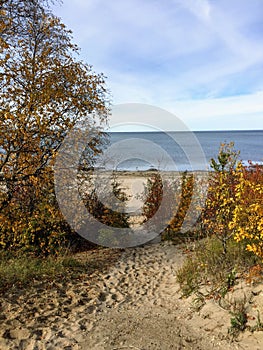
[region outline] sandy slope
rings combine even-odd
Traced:
[[[138,349],[142,350],[159,349],[262,349],[263,339],[263,332],[245,332],[240,342],[231,343],[227,337],[227,330],[230,324],[230,318],[229,313],[221,308],[213,301],[208,301],[199,313],[191,309],[191,300],[181,298],[175,275],[177,269],[181,264],[184,258],[182,251],[177,247],[169,243],[162,243],[138,248],[126,249],[119,261],[105,273],[70,284],[58,286],[56,290],[52,289],[34,288],[25,294],[17,292],[10,298],[1,298],[0,349],[24,349],[28,350],[77,349],[89,350],[94,349]],[[262,293],[259,292],[253,305],[259,304],[262,310],[263,300]]]
[[[212,300],[207,300],[199,312],[193,310],[194,298],[182,299],[176,279],[176,271],[181,265],[185,256],[179,247],[167,242],[134,248],[126,249],[119,260],[105,273],[95,274],[86,278],[66,284],[62,281],[54,286],[34,285],[26,291],[22,290],[10,291],[9,295],[0,297],[0,350],[62,350],[125,349],[154,350],[183,349],[263,349],[263,332],[251,333],[247,331],[239,337],[238,342],[231,343],[227,334],[230,323],[230,313]],[[251,323],[255,324],[257,309],[263,316],[263,285],[249,287],[240,283],[228,297],[232,300],[246,296]],[[135,195],[142,194],[147,174],[123,173],[119,179],[129,197],[128,209],[135,211],[141,207],[143,201]],[[138,220],[137,213],[134,218]]]

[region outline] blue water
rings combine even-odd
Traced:
[[[221,142],[234,142],[234,148],[240,152],[239,160],[240,158],[246,165],[249,160],[255,162],[263,164],[263,130],[261,131],[197,131],[192,133],[188,132],[125,132],[127,133],[118,132],[110,133],[110,146],[114,146],[115,151],[110,154],[104,166],[109,169],[114,168],[118,170],[146,170],[150,168],[156,168],[167,171],[172,170],[209,170],[210,158],[216,158]]]

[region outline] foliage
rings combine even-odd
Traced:
[[[233,149],[234,143],[222,144],[219,151],[218,162],[212,159],[211,164],[215,171],[212,173],[210,187],[208,193],[205,210],[202,215],[202,226],[204,231],[209,235],[215,234],[222,243],[225,254],[227,247],[227,242],[231,237],[235,237],[236,242],[245,241],[246,249],[263,258],[263,169],[259,165],[250,163],[247,167],[241,164],[243,163],[237,161],[239,153]]]
[[[163,198],[163,186],[162,179],[159,173],[153,173],[150,178],[147,179],[147,183],[145,189],[146,197],[142,211],[142,215],[145,217],[145,221],[147,221],[153,217],[156,213],[160,206],[161,202]]]
[[[235,197],[237,205],[235,207],[232,219],[229,223],[229,227],[235,234],[234,238],[237,242],[244,241],[246,244],[246,249],[252,252],[263,260],[263,169],[258,165],[251,164],[247,167],[240,165],[237,173],[239,181],[236,192]]]
[[[210,183],[206,204],[202,214],[200,224],[204,234],[207,238],[196,244],[194,250],[187,258],[183,266],[177,271],[177,279],[184,295],[196,294],[198,303],[202,306],[204,298],[215,298],[220,304],[225,303],[225,297],[227,293],[235,285],[237,276],[241,274],[250,282],[262,280],[263,236],[262,228],[263,224],[263,196],[263,169],[259,165],[250,163],[247,167],[237,161],[239,153],[233,149],[234,144],[221,144],[217,160],[211,159],[211,165],[214,170],[211,174]],[[237,337],[239,333],[247,328],[246,300],[228,304],[231,315],[229,334],[233,337]],[[262,324],[259,318],[257,325],[252,329],[261,329]],[[206,289],[205,293],[203,285]]]
[[[238,159],[240,152],[235,150],[234,149],[234,142],[227,143],[225,142],[221,143],[217,157],[217,160],[216,160],[212,158],[211,161],[211,166],[214,171],[219,172],[229,171],[235,169]]]
[[[188,175],[187,172],[184,172],[181,177],[181,195],[177,211],[170,221],[166,231],[171,231],[174,233],[179,232],[185,220],[186,214],[192,200],[193,196],[193,192],[194,178],[193,174]],[[173,198],[175,199],[173,200],[178,202],[179,198]]]
[[[129,228],[129,215],[126,211],[126,206],[127,196],[119,181],[116,173],[108,174],[103,172],[98,174],[84,171],[79,174],[80,190],[80,194],[87,211],[92,215],[86,218],[84,223],[82,218],[80,221],[80,230],[84,229],[84,235],[88,232],[88,237],[99,244],[105,246],[118,247],[127,241],[128,245],[129,237],[126,230],[115,230],[112,228]],[[98,222],[106,226],[99,229]],[[76,222],[79,218],[74,218]]]
[[[103,185],[103,175],[101,175],[101,180],[99,184],[94,189],[90,181],[89,188],[87,191],[83,193],[82,197],[84,201],[86,207],[93,217],[105,225],[110,227],[129,228],[128,218],[129,220],[129,215],[125,213],[125,201],[128,199],[121,187],[115,175],[112,176],[110,183],[110,188],[107,187],[107,184]],[[116,202],[112,202],[115,196]],[[85,174],[83,178],[86,178]]]
[[[202,273],[201,269],[202,265],[197,263],[196,259],[193,256],[189,255],[183,266],[178,269],[176,274],[177,280],[180,286],[183,296],[190,296],[193,292],[198,291],[200,283],[202,282]]]
[[[234,143],[229,144],[221,144],[217,161],[212,159],[211,164],[215,171],[211,173],[210,184],[205,207],[201,217],[201,227],[207,237],[216,237],[222,245],[222,249],[220,250],[213,248],[214,253],[216,251],[222,255],[221,259],[226,262],[229,255],[227,251],[227,247],[233,250],[233,245],[239,242],[237,247],[240,257],[244,254],[242,250],[246,248],[249,252],[254,253],[261,258],[263,244],[262,239],[263,207],[262,203],[263,185],[263,171],[261,166],[251,164],[247,167],[237,162],[238,154],[240,154],[233,149]],[[204,249],[204,255],[201,263],[211,267],[215,265],[215,261],[209,259],[212,255],[211,250]],[[233,266],[229,265],[230,270],[227,276],[236,265],[233,260]],[[216,259],[216,264],[219,264],[219,260]],[[200,258],[200,250],[198,254]]]
[[[50,256],[46,258],[34,257],[27,254],[14,255],[6,254],[2,251],[0,254],[0,290],[4,290],[9,288],[14,285],[20,288],[29,284],[34,280],[43,281],[43,279],[49,280],[71,272],[77,268],[84,267],[76,260],[72,257],[66,255],[62,255],[58,257]]]
[[[91,160],[100,150],[102,136],[100,128],[107,119],[107,93],[103,75],[94,73],[91,66],[77,60],[78,48],[72,42],[71,33],[59,19],[53,15],[45,5],[46,1],[36,0],[31,1],[5,0],[0,9],[1,20],[0,29],[0,127],[0,172],[4,175],[5,188],[0,197],[0,224],[1,246],[6,248],[23,246],[27,248],[31,245],[47,252],[62,241],[65,231],[69,232],[59,212],[54,195],[52,167],[58,150],[64,138],[73,126],[82,119],[88,127],[97,127],[97,136],[86,148],[86,157]]]
[[[167,222],[167,226],[162,234],[163,239],[176,239],[185,220],[186,215],[192,199],[193,193],[193,183],[194,179],[193,175],[186,172],[181,173],[173,179],[162,179],[159,173],[154,174],[148,179],[145,190],[146,198],[143,208],[143,214],[146,222],[154,216],[162,203],[162,213],[164,217],[173,209],[172,215],[169,216],[169,220]],[[164,185],[166,188],[166,196],[164,199],[163,195]]]
[[[257,264],[253,266],[247,271],[247,272],[245,276],[246,280],[246,283],[251,284],[258,283],[262,281],[263,281],[263,268],[262,264]]]
[[[229,222],[232,220],[234,211],[236,204],[236,187],[238,184],[238,178],[236,168],[237,164],[237,160],[239,153],[233,149],[234,145],[233,143],[222,143],[219,150],[217,161],[215,159],[211,159],[211,165],[214,170],[211,174],[209,187],[206,201],[206,205],[201,216],[201,224],[203,232],[207,235],[215,235],[221,241],[223,248],[223,253],[226,254],[228,241],[233,235],[233,231],[229,227]]]
[[[180,284],[183,294],[187,296],[195,292],[198,307],[202,307],[205,298],[215,298],[221,305],[228,304],[228,309],[231,315],[229,333],[232,337],[236,337],[247,328],[251,330],[262,330],[262,323],[258,314],[257,324],[252,327],[247,325],[248,320],[246,299],[227,303],[225,297],[235,284],[239,275],[245,277],[247,282],[254,283],[262,280],[263,236],[263,167],[251,162],[246,166],[237,161],[239,153],[233,149],[234,144],[221,144],[217,160],[211,159],[211,165],[214,170],[211,174],[210,185],[206,202],[206,206],[203,211],[199,223],[206,238],[196,243],[193,250],[188,256],[184,264],[177,272],[177,279]]]
[[[2,209],[1,216],[1,220],[0,243],[3,248],[8,249],[20,249],[29,251],[33,251],[38,254],[42,254],[55,253],[69,238],[70,230],[57,207],[53,187],[51,182],[45,181],[45,178],[37,177],[30,177],[27,182],[22,185],[17,185],[15,192],[9,204]]]

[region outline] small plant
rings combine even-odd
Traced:
[[[188,175],[186,171],[182,174],[181,179],[182,186],[181,191],[180,202],[178,203],[178,207],[177,211],[171,219],[167,228],[168,231],[172,231],[175,236],[176,236],[177,232],[179,232],[182,226],[183,225],[193,196],[194,178],[193,174]],[[179,200],[176,198],[174,198],[174,201]]]
[[[227,285],[228,289],[229,289],[234,286],[236,278],[236,270],[234,267],[231,272],[228,274],[227,279]]]
[[[212,236],[195,243],[194,250],[186,259],[184,265],[177,271],[177,279],[184,295],[189,295],[198,290],[205,283],[210,291],[207,291],[212,295],[220,299],[225,296],[228,291],[232,288],[235,283],[237,276],[237,272],[241,273],[247,271],[250,267],[255,265],[255,257],[249,252],[244,249],[244,245],[238,245],[233,239],[229,241],[227,253],[223,254],[223,249],[220,241],[214,236]]]
[[[144,195],[145,199],[142,214],[145,218],[145,222],[151,219],[159,221],[159,217],[162,215],[167,218],[167,226],[162,233],[162,240],[171,240],[178,241],[178,237],[182,235],[180,231],[183,225],[183,224],[191,226],[191,217],[188,217],[188,222],[185,221],[193,198],[194,182],[194,178],[193,174],[188,174],[186,171],[177,176],[170,181],[162,179],[159,173],[153,173],[147,182]],[[165,198],[163,198],[163,192],[164,188],[167,188]],[[159,211],[159,215],[155,217],[156,211]],[[190,236],[188,231],[186,235]]]
[[[177,281],[180,285],[183,296],[187,297],[190,296],[193,292],[198,290],[201,278],[200,273],[197,262],[197,261],[191,256],[187,258],[186,262],[177,272]]]
[[[251,332],[258,331],[263,331],[263,322],[261,320],[260,314],[258,310],[257,311],[257,316],[256,325],[251,327],[249,327],[249,328]]]
[[[228,330],[228,334],[233,338],[237,338],[239,334],[245,330],[247,326],[248,319],[247,310],[248,301],[246,296],[245,294],[243,299],[231,301],[230,304],[229,304],[232,310],[230,312],[231,316],[230,322],[231,324]]]
[[[228,331],[229,334],[234,338],[236,338],[239,334],[239,333],[244,331],[246,328],[246,326],[248,319],[247,320],[247,315],[244,310],[240,310],[240,311],[233,312],[232,315],[233,317],[230,319],[231,325]]]
[[[236,278],[236,271],[234,267],[232,270],[227,276],[225,284],[221,287],[219,292],[223,298],[224,298],[228,291],[234,286]]]
[[[200,311],[205,304],[205,298],[206,296],[202,293],[200,291],[196,291],[198,292],[195,292],[195,297],[192,302],[192,309],[198,312],[199,311]]]
[[[145,222],[152,218],[156,213],[159,208],[163,198],[163,186],[162,179],[159,173],[154,172],[151,176],[151,177],[147,179],[147,183],[145,187],[144,194],[145,198],[146,197],[143,208],[143,212],[142,214],[145,218]]]
[[[233,317],[231,319],[231,326],[229,332],[232,335],[238,335],[239,333],[240,332],[245,330],[247,321],[247,317],[246,313],[240,311],[240,312],[233,313]]]
[[[106,185],[101,184],[99,188],[92,187],[92,180],[91,183],[90,188],[88,193],[82,192],[81,195],[87,209],[92,216],[93,217],[105,225],[110,227],[127,228],[129,227],[129,215],[125,212],[125,208],[127,197],[124,191],[120,186],[120,184],[114,174],[111,180],[111,185],[109,189]],[[84,175],[82,181],[86,179],[86,175]],[[116,202],[113,201],[114,196],[116,197]],[[88,177],[86,181],[91,181]],[[105,232],[103,234],[105,237]]]
[[[216,161],[213,157],[211,160],[211,166],[216,172],[220,172],[227,171],[234,169],[236,166],[237,162],[240,152],[235,150],[234,149],[234,142],[227,143],[225,142],[226,143],[221,143],[221,144],[218,155],[217,154],[217,159]]]

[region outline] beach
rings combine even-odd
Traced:
[[[1,297],[0,350],[22,349],[33,350],[80,349],[84,350],[101,349],[111,350],[116,349],[164,350],[173,349],[258,349],[262,349],[263,333],[245,331],[234,342],[229,335],[230,316],[228,311],[219,306],[215,300],[207,300],[204,306],[198,311],[194,308],[195,303],[194,298],[183,298],[176,280],[176,272],[186,257],[183,248],[167,242],[124,250],[119,258],[104,273],[92,275],[72,283],[49,286],[39,284],[24,290],[10,291]],[[256,317],[257,308],[262,313],[263,298],[262,285],[248,286],[241,281],[230,294],[228,298],[240,297],[245,293],[250,301],[250,318]],[[85,260],[86,251],[82,256]]]
[[[0,7],[0,86],[0,350],[263,350],[263,73],[263,1],[170,0],[166,1],[2,0]]]
[[[129,215],[129,222],[132,228],[142,224],[145,218],[143,215],[143,206],[150,191],[149,180],[151,184],[154,179],[160,178],[160,183],[163,185],[167,185],[168,192],[173,192],[173,196],[179,201],[181,200],[183,181],[185,176],[189,178],[193,176],[194,189],[193,194],[194,200],[198,200],[197,195],[202,203],[208,184],[208,177],[210,173],[209,171],[190,171],[186,172],[178,171],[158,171],[156,168],[143,171],[109,171],[102,170],[83,172],[80,173],[79,181],[81,190],[84,194],[90,191],[94,188],[99,198],[105,201],[105,204],[112,208],[113,202],[116,197],[112,197],[113,188],[113,184],[116,183],[120,191],[126,197],[123,211]],[[166,201],[167,197],[166,198],[167,193],[163,192],[163,200]],[[107,194],[110,199],[111,200],[107,200]]]
[[[212,298],[207,298],[200,306],[195,294],[187,298],[183,297],[175,274],[186,258],[191,247],[183,244],[177,245],[171,242],[163,242],[159,242],[135,247],[120,249],[97,249],[80,253],[75,257],[79,259],[90,259],[91,253],[95,260],[104,253],[107,268],[102,272],[96,272],[91,275],[83,273],[82,278],[66,283],[47,284],[32,281],[32,285],[27,288],[15,289],[11,288],[0,297],[0,350],[24,349],[29,350],[98,350],[131,349],[148,350],[193,349],[207,350],[214,349],[262,349],[263,332],[251,332],[247,329],[234,340],[228,332],[231,316],[229,311]],[[133,213],[133,226],[140,225],[140,209],[143,203],[143,196],[146,180],[155,173],[151,171],[142,173],[134,172],[118,172],[117,180],[129,198],[128,207]],[[232,302],[247,298],[249,318],[248,324],[256,325],[258,313],[263,314],[263,284],[249,284],[241,278],[226,296]],[[167,178],[181,179],[181,173],[166,173]]]

